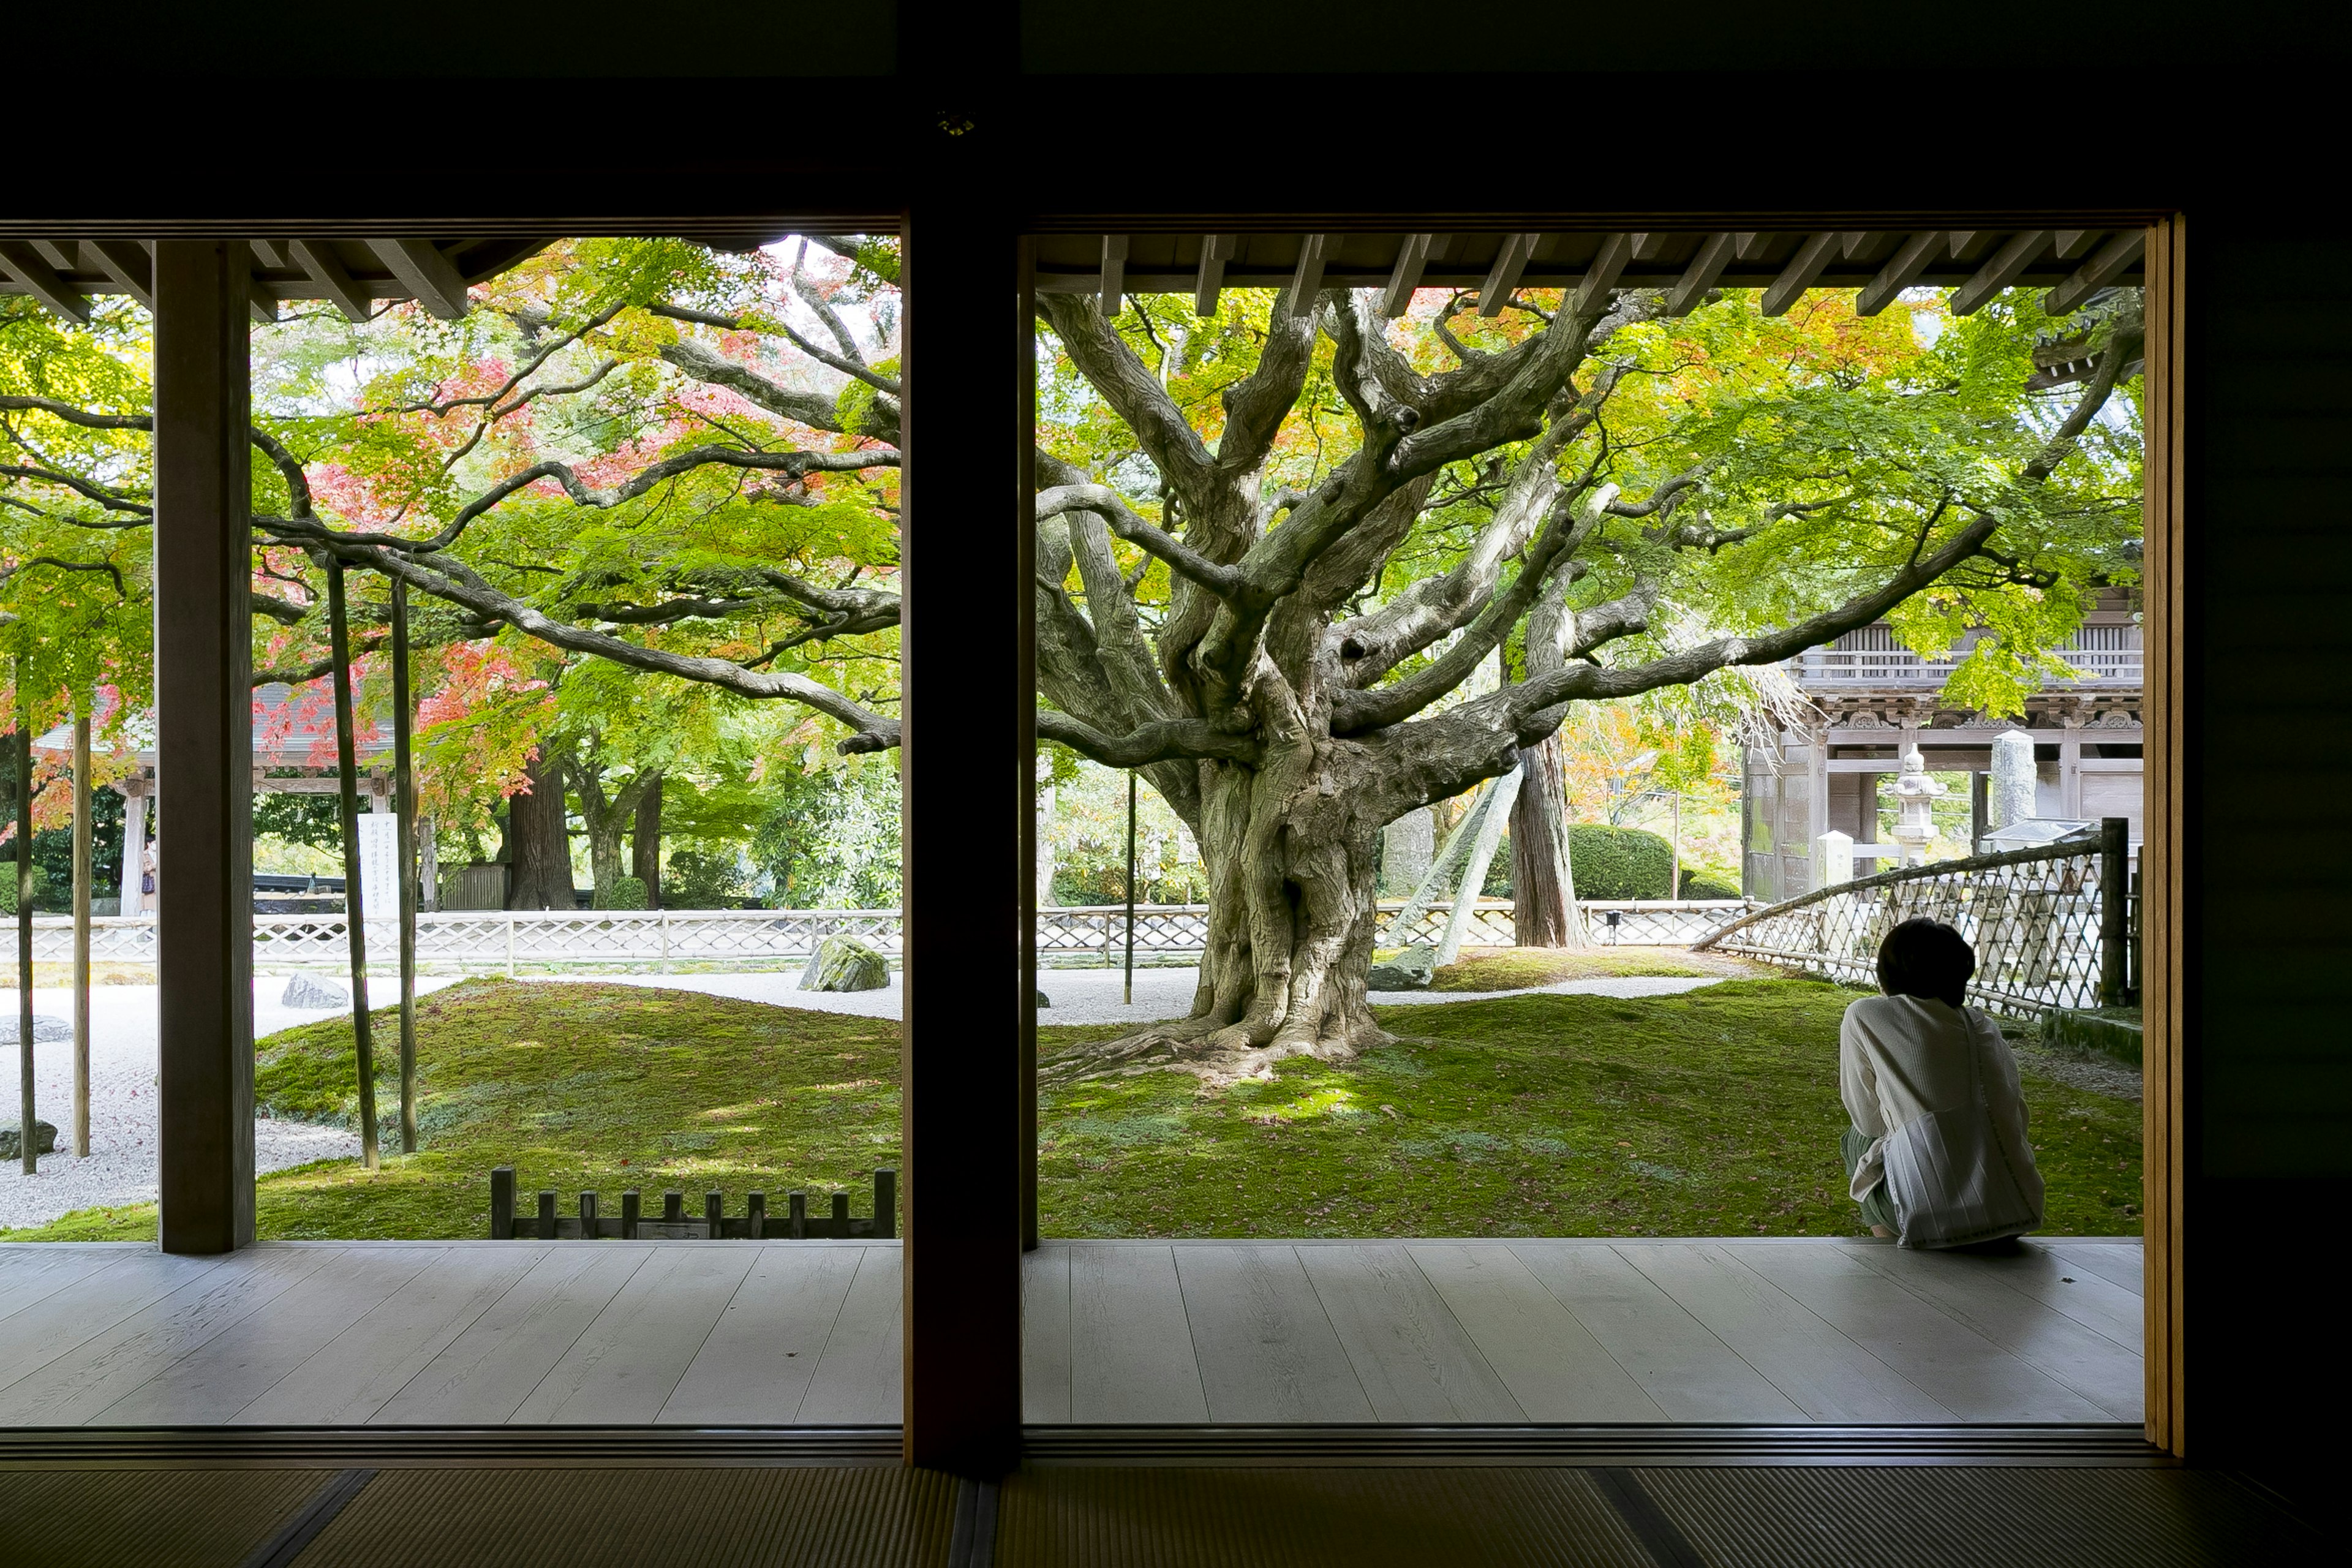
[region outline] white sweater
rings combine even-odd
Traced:
[[[2015,1058],[1993,1020],[1977,1009],[1912,996],[1884,995],[1857,1000],[1845,1012],[1841,1031],[1841,1094],[1854,1127],[1874,1141],[1852,1179],[1851,1194],[1858,1202],[1885,1179],[1884,1147],[1889,1134],[1926,1115],[1961,1109],[1971,1095],[1970,1048],[1976,1049],[1991,1121],[2002,1142],[2026,1163],[2023,1173],[2038,1209],[2041,1183],[2032,1169],[2028,1121]]]

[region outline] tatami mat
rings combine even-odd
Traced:
[[[14,1568],[233,1568],[269,1539],[335,1473],[311,1469],[238,1469],[0,1471],[0,1563]]]

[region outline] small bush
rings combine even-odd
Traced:
[[[0,913],[13,917],[18,912],[17,877],[12,845],[0,847]],[[32,868],[33,904],[36,912],[42,910],[47,881],[42,869],[37,865]]]
[[[1644,830],[1579,824],[1570,826],[1570,848],[1574,889],[1579,899],[1612,900],[1663,900],[1670,897],[1674,867],[1673,847],[1664,837]]]
[[[676,850],[671,855],[664,875],[665,906],[674,910],[709,910],[739,908],[746,891],[733,854],[709,853],[692,850]]]
[[[644,879],[633,876],[623,876],[615,879],[609,889],[599,889],[598,907],[617,910],[643,910],[649,908],[648,891]]]
[[[1685,868],[1683,875],[1682,899],[1696,900],[1738,899],[1743,895],[1738,888],[1727,885],[1712,874],[1703,870]]]

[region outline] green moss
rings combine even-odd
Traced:
[[[1598,948],[1580,951],[1506,948],[1473,952],[1455,963],[1438,968],[1431,989],[1446,992],[1489,992],[1539,986],[1574,979],[1629,976],[1696,977],[1727,973],[1722,960],[1708,965],[1674,949],[1620,950]]]
[[[1843,1235],[1860,1228],[1838,1163],[1837,1022],[1854,993],[1816,982],[1774,978],[1643,1000],[1550,994],[1381,1010],[1400,1040],[1343,1068],[1303,1059],[1221,1090],[1171,1070],[1090,1082],[1047,1093],[1040,1106],[1040,1218],[1051,1236]],[[488,1170],[512,1163],[521,1192],[623,1189],[723,1191],[735,1209],[748,1190],[866,1188],[872,1169],[898,1160],[897,1024],[630,985],[494,981],[455,985],[419,1003],[420,1152],[386,1155],[378,1173],[339,1160],[274,1173],[257,1183],[258,1232],[265,1237],[477,1237],[487,1234]],[[2138,1104],[2056,1084],[2026,1068],[2053,1234],[2137,1234],[2140,1159]],[[274,1115],[352,1124],[350,1023],[330,1019],[269,1037],[257,1052],[257,1095]],[[85,1211],[6,1239],[152,1239],[152,1204]],[[392,1013],[377,1014],[383,1148],[396,1149]],[[1041,1029],[1043,1047],[1117,1034],[1115,1026]]]

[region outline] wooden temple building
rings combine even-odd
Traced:
[[[1898,773],[1902,755],[1916,744],[1929,773],[1969,774],[1972,842],[1985,835],[1991,738],[2014,728],[2032,737],[2037,763],[2036,817],[2074,820],[2127,817],[2135,847],[2143,838],[2142,628],[2137,607],[2122,591],[2104,595],[2063,654],[2076,677],[2032,694],[2021,717],[1994,718],[1945,702],[1943,685],[1974,637],[1937,659],[1906,649],[1885,623],[1865,626],[1800,656],[1785,668],[1812,708],[1812,718],[1745,751],[1742,890],[1769,903],[1812,890],[1814,840],[1834,829],[1854,840],[1856,875],[1895,868],[1894,846],[1880,837],[1878,806],[1880,777]]]

